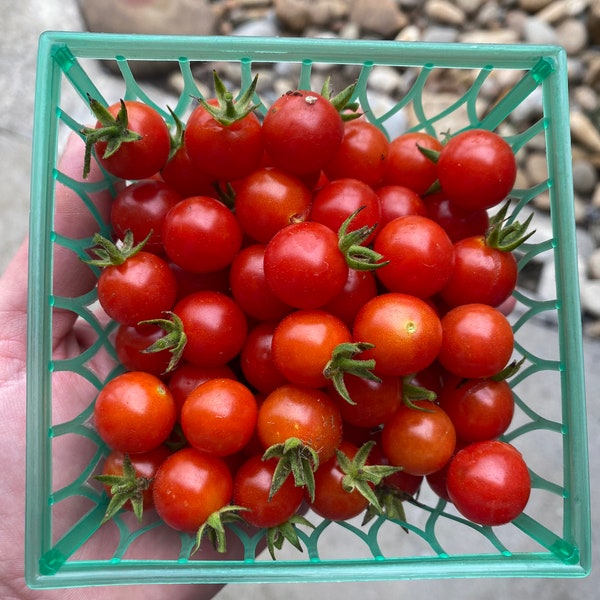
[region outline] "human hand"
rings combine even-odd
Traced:
[[[68,600],[82,597],[82,589],[46,590],[30,590],[24,580],[24,534],[25,476],[27,284],[28,244],[25,240],[0,279],[0,403],[3,425],[0,437],[0,454],[3,458],[0,511],[0,596],[5,600],[60,599]],[[213,597],[221,587],[217,585],[170,585],[168,593],[161,584],[118,587],[95,587],[91,596],[96,600],[123,598],[148,600],[164,598],[167,593],[171,600],[184,599],[202,600]],[[53,374],[53,422],[62,423],[76,416],[93,400],[95,389],[86,381],[71,372]],[[75,191],[58,183],[56,191],[55,231],[72,238],[82,238],[93,234],[97,226]],[[53,358],[61,359],[77,356],[93,341],[93,330],[69,311],[55,310],[53,314]],[[69,250],[57,247],[54,257],[54,293],[59,296],[76,297],[92,288],[94,284],[93,272]],[[61,465],[61,472],[55,474],[56,479],[73,480],[74,474],[81,473],[92,452],[83,436],[69,435],[63,443],[53,444],[53,454]],[[145,541],[145,533],[127,554],[127,558],[162,558],[178,556],[180,546],[178,537],[164,527],[153,529],[151,540]],[[110,522],[102,526],[74,556],[78,559],[109,558],[119,539],[116,525]],[[68,142],[58,168],[72,179],[81,179],[85,146],[74,134]],[[56,505],[55,531],[67,530],[81,515],[81,508],[67,500],[64,507]],[[110,195],[106,192],[96,194],[93,199],[100,213],[106,219],[110,206]],[[207,545],[198,552],[198,558],[206,559],[215,558],[217,554]],[[99,357],[94,367],[101,371],[108,367],[109,357]],[[233,545],[237,540],[231,540],[227,558],[239,555],[240,548]],[[100,175],[93,169],[87,181],[92,181]],[[60,482],[54,481],[54,489],[60,489]]]

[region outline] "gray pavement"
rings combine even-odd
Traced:
[[[3,184],[0,199],[0,271],[4,269],[27,230],[32,124],[37,38],[42,31],[50,29],[82,30],[75,0],[24,0],[17,3],[10,0],[0,0],[0,10],[3,17],[3,34],[0,38],[0,114],[4,115],[0,129],[0,180]],[[333,593],[348,600],[390,597],[404,597],[416,600],[435,598],[480,599],[540,597],[546,600],[591,600],[597,598],[600,585],[600,539],[597,534],[600,522],[596,497],[600,491],[600,470],[596,457],[600,451],[600,404],[596,396],[600,386],[600,341],[586,340],[584,350],[586,367],[593,524],[594,569],[589,577],[584,579],[510,579],[434,580],[356,583],[235,585],[226,588],[217,596],[221,600],[232,600],[242,598],[284,598],[291,600],[309,597],[326,598]],[[532,323],[527,334],[533,347],[541,351],[555,342],[556,332],[551,324]],[[524,392],[544,398],[558,393],[555,387],[538,382]],[[546,450],[542,445],[532,450],[542,462]],[[332,547],[346,542],[331,540]],[[94,598],[93,590],[86,595]]]

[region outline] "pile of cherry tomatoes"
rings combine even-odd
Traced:
[[[425,132],[408,132],[390,141],[352,102],[352,86],[333,97],[327,85],[320,93],[297,89],[278,98],[260,118],[253,103],[256,81],[236,100],[215,74],[215,98],[199,102],[187,120],[171,132],[162,116],[147,104],[124,100],[106,109],[91,98],[97,126],[82,130],[87,139],[86,172],[93,154],[107,173],[124,180],[111,208],[112,240],[96,235],[89,262],[101,269],[97,286],[99,304],[118,325],[114,344],[125,371],[108,382],[95,400],[94,425],[110,451],[100,477],[111,497],[106,520],[125,506],[140,514],[152,506],[167,525],[201,539],[208,530],[225,550],[223,523],[235,519],[266,530],[271,552],[286,539],[297,544],[293,524],[311,525],[302,515],[307,506],[325,519],[344,520],[364,514],[365,521],[379,514],[402,519],[402,501],[415,496],[424,479],[465,518],[483,525],[501,525],[520,515],[528,500],[531,485],[527,466],[518,450],[499,439],[511,423],[515,404],[507,379],[514,370],[512,329],[503,310],[517,284],[517,266],[513,251],[529,235],[526,224],[509,220],[507,201],[518,171],[511,147],[496,133],[474,128],[440,140]]]

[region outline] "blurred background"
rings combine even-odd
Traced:
[[[378,0],[215,0],[105,0],[101,2],[90,0],[0,0],[3,28],[0,38],[0,101],[3,118],[0,124],[0,175],[0,272],[4,269],[27,232],[37,41],[41,31],[54,30],[152,33],[221,34],[273,36],[281,35],[463,42],[561,44],[568,53],[576,217],[579,239],[590,444],[593,527],[596,532],[600,519],[594,510],[600,477],[595,457],[600,450],[599,433],[600,410],[595,395],[600,386],[600,376],[596,368],[600,357],[600,0]],[[365,583],[237,585],[226,588],[218,595],[219,600],[243,598],[303,598],[310,594],[320,599],[334,592],[351,600],[380,598],[391,594],[416,600],[434,597],[470,599],[521,597],[535,594],[550,600],[597,598],[600,576],[594,569],[590,577],[580,580],[550,580],[526,579],[374,582]],[[155,65],[142,65],[138,75],[160,90],[177,92],[177,77]],[[391,73],[381,81],[382,103],[401,86]],[[533,152],[522,167],[526,177],[546,160]],[[444,82],[442,102],[448,103],[457,93],[451,82]],[[535,96],[529,104],[520,108],[524,119],[536,116]],[[540,333],[540,345],[557,333],[549,323]],[[544,212],[546,198],[540,197],[537,208]],[[600,551],[596,534],[593,547]],[[593,562],[600,568],[600,557]]]

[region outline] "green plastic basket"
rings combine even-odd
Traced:
[[[585,399],[576,242],[573,208],[566,56],[562,48],[551,46],[444,44],[336,40],[145,36],[50,32],[40,38],[37,79],[32,178],[29,311],[26,544],[25,577],[32,588],[70,587],[140,583],[205,583],[369,580],[472,577],[573,577],[586,575],[590,568],[590,526]],[[543,445],[543,461],[530,465],[534,489],[527,510],[511,524],[494,528],[476,526],[460,517],[452,507],[425,488],[414,503],[406,504],[407,523],[376,519],[361,527],[360,522],[335,523],[310,517],[316,529],[297,529],[303,550],[283,549],[276,562],[260,549],[265,532],[253,534],[229,524],[230,546],[238,538],[243,547],[237,558],[206,560],[203,549],[192,556],[193,539],[170,531],[151,513],[140,526],[126,513],[100,528],[108,497],[91,479],[107,451],[89,424],[95,393],[120,367],[98,374],[93,359],[101,353],[115,357],[110,338],[115,326],[99,319],[93,309],[95,292],[79,297],[53,296],[53,254],[57,247],[82,257],[91,239],[68,239],[53,231],[55,185],[59,182],[72,188],[102,232],[109,229],[94,207],[93,193],[113,187],[113,180],[79,183],[69,179],[56,167],[61,138],[83,125],[88,93],[108,103],[119,99],[105,97],[98,81],[92,81],[89,68],[97,59],[115,64],[123,79],[123,97],[155,104],[168,119],[168,112],[132,74],[131,63],[138,60],[172,61],[181,73],[184,89],[172,108],[183,117],[199,93],[191,68],[199,62],[237,72],[242,85],[250,83],[255,71],[276,63],[297,74],[297,87],[308,88],[336,65],[358,79],[357,96],[369,119],[384,129],[400,110],[413,111],[412,129],[442,134],[446,120],[460,115],[465,127],[482,127],[505,132],[518,158],[530,145],[546,148],[548,178],[513,191],[515,217],[527,213],[529,203],[539,194],[550,193],[551,233],[545,238],[533,237],[520,258],[520,269],[543,262],[554,269],[556,284],[548,298],[523,289],[515,293],[522,309],[512,317],[517,351],[527,362],[512,382],[517,404],[515,422],[505,437],[527,454],[527,447]],[[70,311],[91,325],[97,338],[81,356],[62,360],[52,353],[52,313],[58,309]],[[397,97],[397,104],[378,114],[369,79],[384,66],[409,74],[410,87]],[[426,114],[429,85],[441,73],[468,82],[460,99],[435,114]],[[518,131],[507,127],[507,117],[536,90],[541,90],[542,118]],[[59,418],[53,402],[53,389],[76,384],[90,391],[85,398],[74,398],[71,413]],[[558,322],[556,345],[548,334],[543,357],[531,349],[533,337],[543,316]],[[484,86],[499,79],[514,82],[491,108],[480,114],[479,99]],[[169,538],[173,552],[155,551],[163,536]],[[65,98],[80,104],[70,115],[63,107]],[[256,100],[262,99],[260,77]],[[89,548],[103,548],[98,556]],[[83,465],[72,472],[71,463]]]

